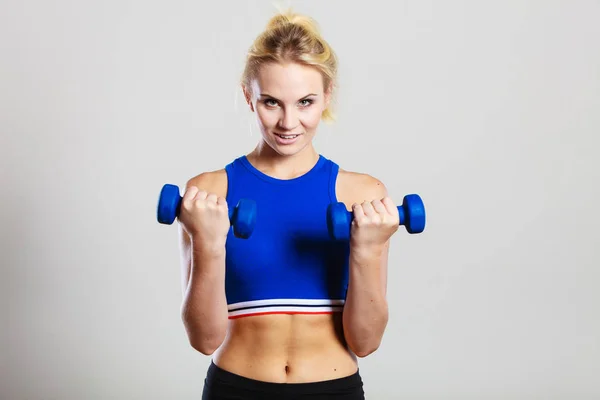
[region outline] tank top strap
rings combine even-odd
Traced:
[[[328,189],[329,187],[329,199],[331,203],[335,203],[339,200],[337,200],[336,186],[337,180],[339,173],[339,165],[334,162],[330,160],[327,160],[329,172]]]

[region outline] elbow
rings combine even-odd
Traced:
[[[193,333],[188,330],[189,345],[193,348],[204,355],[209,356],[213,354],[222,344],[225,339],[226,333],[225,331],[221,331],[215,332],[211,334],[200,332],[195,332]]]
[[[387,312],[375,322],[371,320],[367,323],[355,323],[353,324],[348,320],[346,325],[344,325],[344,334],[349,350],[353,352],[358,358],[364,358],[372,354],[378,350],[382,342],[383,337],[387,324],[388,318]]]
[[[205,356],[209,356],[213,354],[221,345],[222,341],[210,340],[191,340],[190,338],[190,343],[191,347]]]
[[[364,358],[370,355],[376,351],[377,351],[380,345],[381,341],[382,340],[376,340],[378,341],[374,341],[371,343],[367,343],[360,345],[349,346],[351,351],[358,357],[360,358]]]
[[[204,355],[209,356],[213,354],[221,345],[225,339],[227,332],[227,324],[213,324],[210,328],[204,324],[199,324],[195,321],[190,321],[184,317],[183,320],[189,343],[191,347]]]
[[[370,355],[379,349],[380,345],[381,345],[383,333],[375,332],[365,332],[361,335],[357,335],[347,334],[346,339],[349,350],[353,352],[356,356],[360,358],[364,358]]]

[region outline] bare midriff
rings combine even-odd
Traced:
[[[330,314],[282,314],[247,316],[230,320],[227,336],[220,348],[214,354],[213,361],[219,367],[235,374],[261,381],[281,383],[299,383],[314,382],[341,378],[354,374],[357,370],[357,359],[348,349],[345,343],[342,326],[342,312]]]

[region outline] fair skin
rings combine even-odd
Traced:
[[[380,345],[388,319],[388,308],[386,296],[389,239],[398,228],[398,211],[380,181],[370,175],[340,170],[336,186],[337,197],[354,213],[350,244],[349,287],[343,312],[326,315],[281,314],[254,316],[229,320],[224,286],[225,278],[225,242],[229,227],[227,204],[227,177],[224,170],[203,173],[189,180],[182,202],[180,225],[183,304],[182,317],[191,345],[201,353],[214,356],[213,361],[222,368],[242,376],[263,381],[296,383],[322,381],[351,375],[357,371],[357,357],[365,357],[375,351]],[[280,179],[290,179],[308,172],[316,162],[319,156],[312,144],[323,112],[329,103],[332,90],[324,87],[322,75],[314,68],[293,63],[263,65],[249,87],[243,89],[249,108],[256,116],[263,138],[247,159],[262,172]]]

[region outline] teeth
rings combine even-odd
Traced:
[[[285,139],[292,139],[298,136],[299,135],[277,135]]]

